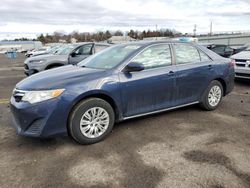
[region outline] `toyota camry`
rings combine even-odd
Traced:
[[[69,65],[39,73],[25,79],[18,83],[14,89],[11,99],[11,109],[13,116],[13,123],[18,133],[25,136],[38,137],[52,137],[56,135],[63,134],[69,135],[76,141],[81,144],[90,144],[98,142],[105,138],[111,131],[115,123],[121,121],[146,115],[157,113],[182,107],[189,105],[199,104],[204,110],[214,110],[220,105],[222,98],[232,91],[234,84],[234,61],[220,56],[209,50],[204,47],[191,43],[185,43],[174,41],[157,41],[153,42],[139,42],[116,45],[106,49],[82,61],[76,65]]]

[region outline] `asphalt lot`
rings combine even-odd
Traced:
[[[218,109],[211,112],[202,111],[197,105],[164,113],[123,122],[117,125],[107,139],[100,143],[87,146],[78,145],[68,137],[59,137],[54,139],[44,140],[34,139],[17,136],[15,131],[11,126],[11,119],[8,99],[16,83],[25,77],[22,68],[24,57],[20,53],[16,60],[10,60],[0,54],[0,178],[0,187],[83,187],[164,187],[219,188],[250,188],[250,82],[237,81],[234,91],[226,97]]]

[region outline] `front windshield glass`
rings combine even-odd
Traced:
[[[56,53],[58,55],[66,55],[70,54],[75,47],[74,45],[69,45],[65,46],[61,48],[60,47]]]
[[[55,53],[63,46],[56,46],[52,47],[49,51],[49,53]]]
[[[78,66],[82,66],[92,68],[105,69],[109,69],[113,68],[119,64],[132,53],[132,52],[141,47],[141,45],[137,44],[122,44],[124,45],[119,45],[111,47],[108,48],[84,60],[79,63],[78,62]]]

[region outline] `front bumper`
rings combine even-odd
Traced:
[[[25,62],[24,67],[24,72],[26,76],[29,76],[38,72],[38,70],[33,67],[31,67],[27,64]]]
[[[11,99],[11,110],[13,118],[13,124],[19,135],[34,137],[50,137],[59,134],[67,134],[67,115],[63,109],[62,105],[60,105],[59,99],[54,99],[42,102],[35,104],[31,104],[27,102],[16,102],[13,96]]]
[[[26,63],[24,65],[24,73],[28,76],[32,75],[41,71],[44,70],[45,65],[41,64],[37,65],[38,64]]]
[[[235,77],[237,78],[250,79],[250,67],[245,67],[239,68],[241,67],[235,67]]]

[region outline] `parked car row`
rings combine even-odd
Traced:
[[[70,45],[60,49],[56,55],[43,55],[28,59],[26,63],[28,70],[35,70],[35,67],[39,67],[38,71],[44,70],[49,65],[61,59],[66,65],[70,61],[70,65],[42,72],[26,78],[17,84],[11,98],[11,110],[13,115],[14,125],[19,134],[34,137],[50,137],[60,134],[68,134],[76,141],[82,144],[90,144],[98,142],[105,138],[111,131],[115,122],[165,111],[194,104],[200,104],[205,110],[215,110],[221,102],[222,98],[232,91],[234,84],[234,61],[224,58],[209,50],[199,45],[174,41],[156,41],[154,42],[136,42],[111,46],[94,43],[86,43]]]
[[[218,54],[219,55],[223,57],[231,58],[231,59],[235,60],[235,77],[237,78],[246,79],[250,79],[250,44],[247,44],[242,47],[236,49],[232,48],[227,45],[209,44],[202,44],[202,45]]]
[[[85,43],[80,43],[63,45],[59,47],[53,48],[49,51],[49,52],[37,55],[31,57],[26,59],[24,63],[25,70],[25,74],[27,75],[31,75],[35,73],[65,65],[72,64],[74,64],[73,65],[78,63],[87,57],[106,48],[110,46],[109,44],[96,43],[92,42],[87,42]]]
[[[237,78],[250,79],[250,44],[248,47],[244,48],[244,50],[230,57],[231,59],[235,60],[235,77]]]

